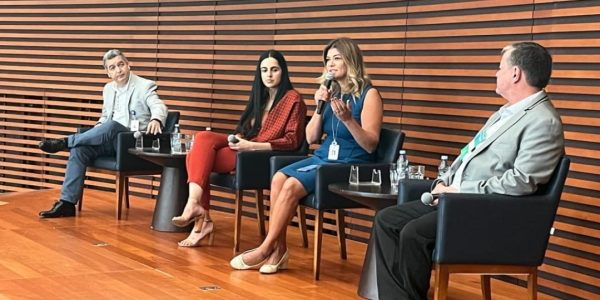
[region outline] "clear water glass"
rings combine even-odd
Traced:
[[[408,169],[408,178],[411,179],[424,179],[425,173],[425,166],[423,165],[410,165]]]
[[[381,175],[381,170],[377,169],[373,169],[372,171],[371,184],[380,186],[382,182]]]
[[[152,150],[156,152],[159,152],[160,150],[160,140],[158,139],[154,139],[152,142]]]
[[[351,167],[349,179],[349,184],[351,184],[358,185],[359,183],[359,168],[360,167],[352,165]]]
[[[193,134],[190,135],[189,134],[186,140],[186,152],[190,152],[192,148],[195,139],[195,135]]]
[[[138,150],[142,150],[143,148],[143,136],[141,133],[138,138],[135,139],[135,148]]]
[[[392,188],[397,188],[400,179],[400,175],[399,172],[397,168],[397,164],[395,163],[391,163],[390,166],[390,184]]]

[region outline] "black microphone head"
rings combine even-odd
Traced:
[[[228,142],[232,143],[236,143],[239,142],[239,141],[235,135],[231,134],[230,134],[227,139],[228,141]]]
[[[434,199],[434,198],[432,194],[428,192],[426,192],[422,194],[421,198],[421,202],[426,205],[431,205],[433,203]]]
[[[141,137],[142,135],[143,134],[139,131],[135,131],[133,135],[136,139]]]

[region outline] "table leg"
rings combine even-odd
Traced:
[[[369,241],[363,264],[363,268],[361,274],[357,294],[363,298],[377,300],[378,298],[378,293],[376,267],[376,253],[372,245],[372,241],[370,238]]]
[[[183,212],[188,196],[187,174],[185,167],[181,168],[173,167],[163,167],[163,171],[161,177],[161,181],[158,196],[156,201],[152,224],[151,228],[156,231],[177,232],[192,231],[193,223],[189,226],[183,228],[175,226],[171,223],[171,219],[175,216],[179,216]]]

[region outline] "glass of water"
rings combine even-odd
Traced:
[[[195,135],[193,134],[187,136],[189,137],[186,140],[186,151],[189,152],[190,152],[193,145],[195,139]]]
[[[425,166],[423,165],[410,165],[408,169],[408,178],[411,179],[424,179],[425,171]]]
[[[372,172],[371,184],[379,186],[382,182],[381,175],[381,170],[377,169],[373,169]]]
[[[400,179],[400,175],[397,168],[397,164],[395,163],[391,163],[390,166],[390,186],[393,188],[397,188]]]
[[[159,152],[160,150],[160,139],[157,138],[152,141],[152,150],[155,152]]]
[[[359,168],[360,167],[352,165],[351,167],[349,179],[349,184],[358,185],[359,183]]]
[[[138,135],[137,139],[136,137],[135,140],[135,148],[138,150],[142,150],[144,145],[143,140],[143,135],[140,133],[136,132],[134,135],[135,138],[135,135]]]

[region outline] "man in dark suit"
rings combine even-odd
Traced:
[[[519,42],[505,47],[502,51],[502,58],[496,75],[497,81],[496,93],[509,101],[493,114],[472,141],[464,147],[447,174],[433,183],[431,193],[493,193],[519,196],[534,193],[540,185],[548,182],[564,150],[564,139],[561,120],[544,90],[550,78],[552,67],[552,58],[545,48],[534,42]],[[427,299],[432,265],[432,254],[435,247],[437,214],[437,198],[430,207],[417,200],[382,210],[376,216],[372,236],[376,251],[377,263],[377,280],[380,299]]]
[[[62,150],[71,150],[59,201],[56,201],[50,210],[40,212],[39,216],[43,218],[50,218],[75,216],[75,205],[81,198],[86,168],[96,157],[115,155],[116,137],[118,133],[126,131],[145,131],[152,134],[160,133],[167,117],[167,108],[156,92],[156,84],[152,81],[140,77],[131,72],[128,60],[121,51],[114,49],[108,51],[103,58],[103,64],[108,76],[113,80],[104,86],[103,93],[103,105],[102,114],[95,127],[83,133],[70,135],[62,139],[51,139],[40,142],[39,146],[41,150],[50,153],[55,153]]]

